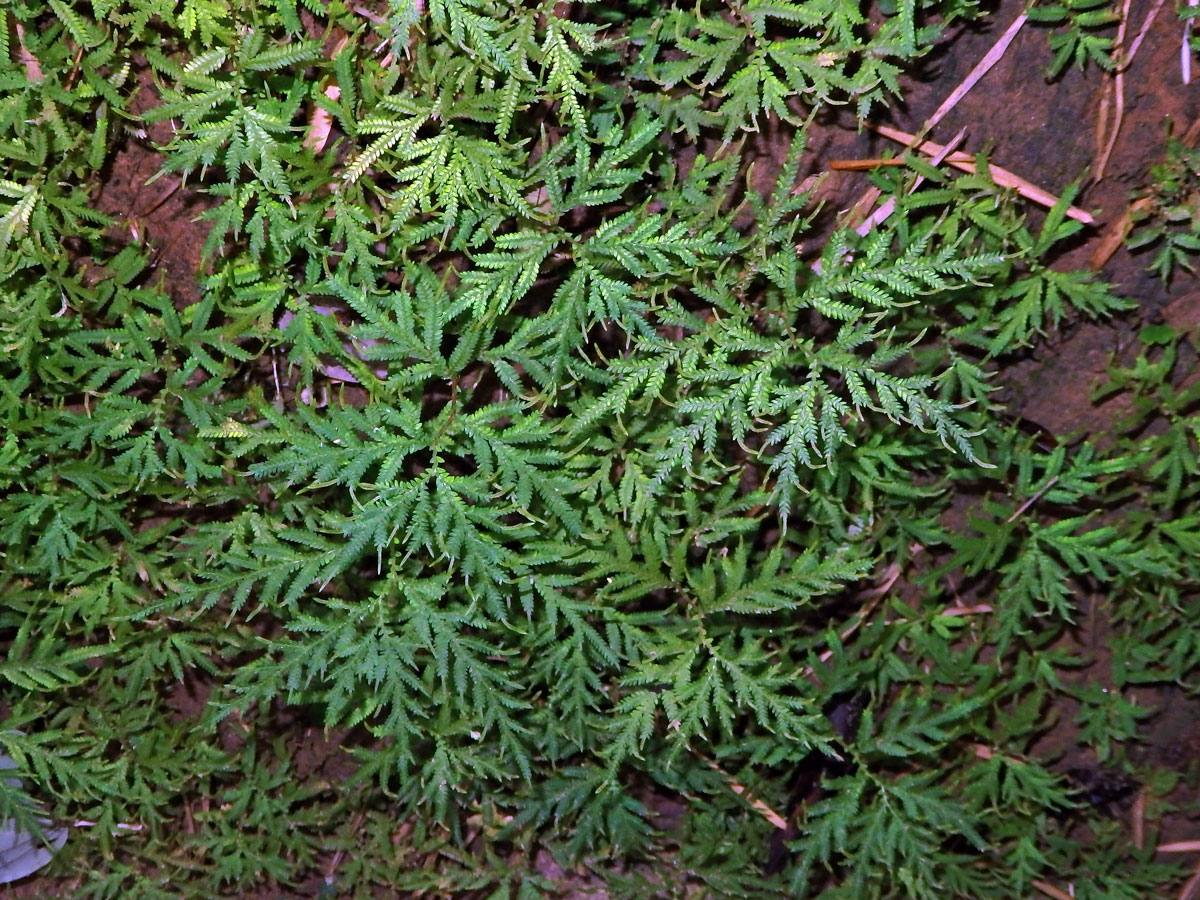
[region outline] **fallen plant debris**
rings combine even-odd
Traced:
[[[1073,174],[994,165],[959,145],[1012,148],[1011,134],[948,124],[969,104],[996,103],[999,71],[1032,40],[1048,76],[1112,83],[1091,172],[1119,169],[1135,103],[1124,94],[1145,58],[1177,40],[1180,18],[1107,0],[1037,3],[1002,20],[971,0],[761,0],[595,3],[554,0],[14,0],[0,8],[0,621],[3,632],[0,816],[11,839],[13,891],[68,898],[357,897],[853,898],[1190,897],[1195,830],[1176,833],[1195,773],[1145,748],[1148,721],[1200,692],[1200,419],[1187,294],[1158,316],[1094,270],[1142,244],[1165,282],[1186,278],[1199,235],[1193,149],[1170,141],[1124,221]],[[1026,414],[1021,389],[1058,389],[1050,365],[1079,366],[1063,342],[1102,326],[1114,345],[1047,425]],[[918,81],[976,33],[989,48],[905,130],[899,110],[928,87]],[[1067,412],[1096,402],[1117,413],[1088,429],[1066,428]],[[863,164],[832,166],[838,140]]]

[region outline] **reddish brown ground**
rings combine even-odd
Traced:
[[[927,137],[945,143],[965,128],[963,151],[986,151],[990,161],[1057,195],[1075,180],[1088,179],[1075,204],[1095,214],[1096,225],[1083,231],[1054,264],[1062,270],[1088,268],[1108,232],[1126,211],[1133,192],[1146,183],[1150,167],[1164,159],[1166,134],[1183,135],[1200,117],[1200,86],[1182,84],[1179,56],[1181,26],[1168,3],[1152,17],[1144,39],[1125,72],[1124,115],[1103,176],[1094,180],[1089,172],[1109,132],[1098,124],[1103,94],[1110,80],[1091,65],[1084,73],[1073,68],[1051,83],[1044,75],[1050,59],[1045,31],[1026,25],[998,63]],[[999,378],[1010,413],[1056,436],[1085,438],[1101,445],[1110,443],[1114,425],[1128,409],[1120,398],[1099,405],[1090,398],[1114,362],[1130,363],[1137,349],[1136,333],[1146,324],[1164,321],[1183,331],[1200,328],[1200,285],[1185,273],[1168,287],[1146,270],[1150,254],[1131,255],[1121,245],[1098,270],[1120,295],[1137,300],[1140,308],[1116,321],[1097,324],[1086,320],[1070,322],[1024,358],[1013,360]],[[1181,811],[1145,822],[1147,833],[1157,827],[1159,843],[1200,838],[1200,704],[1176,690],[1136,690],[1136,704],[1157,711],[1143,726],[1142,742],[1128,751],[1133,764],[1172,770],[1182,777],[1170,799]],[[993,45],[1024,5],[1008,4],[983,26],[960,28],[927,60],[919,79],[907,87],[904,102],[875,119],[914,134]],[[808,146],[814,162],[802,175],[826,175],[817,195],[836,211],[850,207],[870,184],[864,174],[828,170],[828,162],[898,155],[901,145],[868,131],[860,131],[851,115],[815,127]],[[1106,642],[1107,597],[1084,597],[1079,625],[1068,648],[1090,662],[1068,676],[1080,682],[1111,683]],[[1104,778],[1106,769],[1074,747],[1076,703],[1065,699],[1053,712],[1057,724],[1033,750],[1059,771],[1086,770]],[[766,187],[788,146],[766,133],[762,142],[765,161],[757,180]],[[1132,42],[1152,11],[1154,0],[1132,0],[1127,42]],[[1132,821],[1135,807],[1129,799],[1110,808],[1113,814]],[[1197,369],[1193,355],[1181,359],[1181,370]]]
[[[1055,193],[1087,174],[1097,155],[1097,123],[1106,82],[1093,67],[1084,73],[1073,70],[1049,84],[1041,72],[1049,58],[1043,32],[1026,26],[995,69],[940,123],[931,139],[946,141],[965,127],[968,151],[989,150],[991,161]],[[1090,398],[1115,360],[1130,361],[1137,331],[1145,324],[1164,320],[1184,330],[1200,324],[1200,293],[1194,278],[1179,277],[1167,288],[1146,270],[1148,255],[1131,256],[1122,246],[1103,266],[1099,274],[1141,307],[1132,314],[1112,323],[1073,322],[1003,373],[1010,411],[1059,436],[1079,435],[1104,444],[1124,409],[1120,401],[1097,405]],[[1200,117],[1200,89],[1182,84],[1179,60],[1180,26],[1168,4],[1154,17],[1144,40],[1125,73],[1125,109],[1121,128],[1102,179],[1089,181],[1076,204],[1094,213],[1098,222],[1057,261],[1060,268],[1087,268],[1108,228],[1125,213],[1132,192],[1145,183],[1149,168],[1162,160],[1168,127],[1180,136]],[[1170,800],[1183,810],[1146,826],[1160,828],[1159,843],[1200,837],[1200,813],[1193,813],[1200,795],[1195,785],[1200,754],[1200,705],[1175,690],[1137,690],[1137,703],[1158,711],[1143,727],[1144,741],[1129,752],[1134,764],[1174,769],[1183,779]],[[929,67],[929,80],[908,93],[905,107],[894,111],[891,120],[902,130],[914,133],[989,48],[1018,11],[1016,3],[991,22],[986,30],[962,33]],[[1074,679],[1109,684],[1109,662],[1105,642],[1107,597],[1088,597],[1073,650],[1091,661],[1086,668],[1071,674]],[[1066,701],[1056,711],[1058,724],[1034,750],[1061,770],[1096,768],[1096,761],[1073,750],[1075,705]],[[839,154],[880,155],[887,142],[871,135],[855,137],[848,152],[845,137],[830,142]],[[1130,9],[1129,41],[1138,33],[1154,4],[1149,0],[1133,0]],[[1128,801],[1112,811],[1130,820],[1136,812]]]
[[[168,144],[174,135],[169,121],[151,124],[142,132],[128,135],[107,166],[104,181],[94,199],[96,209],[118,220],[110,231],[118,242],[144,243],[149,249],[156,272],[180,308],[197,302],[201,297],[196,273],[201,271],[201,253],[208,231],[208,224],[197,220],[205,208],[203,195],[186,187],[179,175],[171,173],[159,174],[162,157],[156,148]],[[147,70],[130,104],[130,111],[139,114],[155,104],[153,87],[149,83]]]

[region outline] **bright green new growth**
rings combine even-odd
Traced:
[[[1128,686],[1178,683],[1194,690],[1200,543],[1193,402],[1171,387],[1175,339],[1113,380],[1148,420],[1169,393],[1169,432],[1137,427],[1116,451],[1024,434],[995,400],[997,365],[1070,317],[1108,315],[1129,306],[1101,283],[1051,267],[1054,246],[1079,230],[1060,207],[1032,220],[982,174],[955,179],[937,171],[911,196],[909,175],[876,176],[897,213],[867,237],[825,227],[801,182],[811,111],[839,103],[865,114],[897,92],[899,72],[975,5],[951,0],[904,0],[869,18],[850,0],[579,4],[399,0],[353,7],[310,0],[19,0],[0,13],[0,588],[8,647],[3,748],[59,823],[81,820],[54,868],[77,897],[214,897],[266,884],[285,894],[321,879],[323,896],[555,896],[531,845],[595,868],[613,896],[1011,898],[1039,878],[1076,885],[1078,898],[1152,896],[1179,878],[1134,850],[1113,821],[1075,804],[1065,779],[1032,751],[1052,701],[1077,698],[1082,743],[1119,768],[1143,716]],[[180,302],[145,246],[89,204],[106,163],[162,122],[164,176],[202,197],[208,262],[197,303]],[[774,829],[733,785],[780,811],[812,751],[853,763],[806,812],[783,873],[761,875]],[[307,723],[339,730],[357,769],[349,786],[300,769],[294,737]],[[1111,671],[1075,675],[1066,631],[1085,616],[1107,617],[1114,648]],[[747,186],[768,125],[791,145],[768,193]],[[852,693],[866,706],[856,734],[838,735],[823,712]],[[25,795],[0,783],[0,815],[37,826]],[[179,710],[187,690],[203,695],[202,721]],[[1147,772],[1149,795],[1165,797],[1169,776]]]

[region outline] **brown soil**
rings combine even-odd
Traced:
[[[121,243],[144,243],[151,251],[151,259],[163,286],[181,308],[200,300],[200,290],[196,274],[202,270],[202,250],[210,226],[198,219],[205,209],[203,194],[187,189],[180,175],[160,172],[162,157],[155,147],[167,145],[174,135],[170,123],[163,121],[152,124],[144,131],[128,132],[107,167],[103,184],[94,199],[95,208],[117,220],[111,230],[114,239]],[[142,82],[130,104],[130,112],[143,113],[155,102],[148,69],[143,72]]]
[[[963,151],[986,154],[992,162],[1057,195],[1073,182],[1087,178],[1108,132],[1096,136],[1103,95],[1111,79],[1090,66],[1084,73],[1073,68],[1052,82],[1044,74],[1050,59],[1045,31],[1027,24],[996,65],[927,137],[943,143],[965,128]],[[1133,256],[1121,245],[1097,272],[1118,294],[1136,300],[1139,308],[1113,322],[1071,321],[1026,356],[1011,360],[1002,374],[1003,398],[1011,414],[1052,435],[1108,444],[1127,407],[1121,398],[1098,404],[1091,397],[1115,362],[1129,363],[1136,353],[1139,328],[1162,320],[1182,331],[1200,331],[1200,289],[1193,277],[1178,277],[1168,287],[1146,270],[1150,254]],[[1088,180],[1074,204],[1094,214],[1097,224],[1084,230],[1053,264],[1061,270],[1088,268],[1107,232],[1125,213],[1134,191],[1145,184],[1149,168],[1163,160],[1167,134],[1182,135],[1200,116],[1200,90],[1182,84],[1179,60],[1180,24],[1165,5],[1152,19],[1135,57],[1125,71],[1124,115],[1102,178]],[[1170,799],[1182,811],[1145,823],[1147,832],[1157,827],[1159,843],[1197,838],[1200,824],[1200,705],[1176,690],[1136,690],[1137,705],[1156,711],[1143,725],[1140,743],[1127,751],[1134,765],[1173,771],[1181,778]],[[874,118],[913,135],[994,44],[1023,6],[1007,3],[991,20],[953,32],[906,88],[904,102]],[[834,210],[848,210],[870,185],[864,174],[828,170],[829,160],[872,159],[900,153],[900,145],[858,127],[852,116],[843,115],[814,127],[808,147],[813,162],[801,175],[825,175],[817,196]],[[1100,798],[1120,774],[1076,750],[1075,701],[1064,698],[1052,713],[1056,725],[1033,750],[1060,772],[1071,772],[1077,785]],[[1069,648],[1088,662],[1069,677],[1083,683],[1111,684],[1109,654],[1105,642],[1107,597],[1082,598],[1083,616]],[[765,133],[762,153],[771,164],[755,174],[759,186],[769,185],[787,150],[787,141],[773,141]],[[1137,810],[1135,785],[1102,811],[1125,820],[1131,835]],[[1155,4],[1151,0],[1132,0],[1127,42],[1133,41]]]
[[[940,124],[931,138],[945,141],[965,127],[968,151],[989,150],[989,160],[1055,193],[1087,174],[1097,155],[1097,122],[1107,81],[1093,67],[1083,73],[1073,69],[1049,84],[1042,73],[1049,57],[1042,31],[1026,26],[994,69]],[[1005,398],[1011,412],[1058,436],[1081,436],[1103,445],[1126,409],[1119,400],[1099,405],[1090,398],[1115,361],[1129,362],[1136,344],[1136,332],[1145,324],[1164,320],[1184,330],[1200,325],[1200,292],[1193,278],[1178,278],[1167,288],[1146,270],[1147,256],[1132,256],[1121,246],[1099,272],[1122,295],[1137,300],[1140,308],[1116,322],[1073,322],[1004,372]],[[1162,160],[1168,128],[1181,135],[1200,115],[1200,92],[1182,84],[1178,55],[1180,25],[1166,7],[1152,21],[1144,41],[1125,73],[1125,107],[1122,125],[1103,178],[1089,182],[1075,204],[1094,213],[1097,221],[1055,264],[1062,269],[1086,268],[1109,226],[1124,214],[1132,192],[1144,183],[1149,168]],[[1185,810],[1198,808],[1197,760],[1200,755],[1200,707],[1175,690],[1137,690],[1137,703],[1157,711],[1143,726],[1142,742],[1128,753],[1134,764],[1172,769],[1183,777],[1171,800]],[[894,110],[891,119],[903,131],[914,132],[993,44],[1018,11],[1016,3],[982,29],[959,34],[927,67],[927,80],[908,92],[904,107]],[[1073,679],[1111,684],[1105,636],[1106,597],[1091,597],[1072,649],[1090,662],[1086,668],[1071,674]],[[1101,781],[1112,773],[1074,749],[1074,704],[1066,700],[1055,712],[1058,724],[1034,749],[1061,771],[1090,771]],[[1146,826],[1160,828],[1159,842],[1196,838],[1198,814],[1180,812]],[[872,158],[886,149],[881,139],[865,134],[854,138],[853,152]],[[1149,0],[1134,0],[1130,8],[1130,41],[1155,5]],[[1137,810],[1130,796],[1106,811],[1130,821]]]

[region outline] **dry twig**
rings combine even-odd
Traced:
[[[1088,261],[1091,269],[1097,271],[1103,267],[1111,257],[1122,245],[1133,228],[1133,217],[1135,213],[1141,210],[1150,208],[1153,204],[1149,198],[1142,198],[1133,202],[1120,217],[1109,224]]]
[[[1190,42],[1192,34],[1192,18],[1185,19],[1181,45],[1181,62],[1182,80],[1185,85],[1190,84],[1191,78],[1191,56],[1192,52]],[[1195,7],[1200,4],[1200,0],[1187,0],[1187,7]]]
[[[1184,885],[1179,895],[1179,900],[1196,900],[1200,895],[1200,865],[1197,865],[1193,875]]]
[[[855,159],[851,160],[841,159],[836,159],[829,161],[828,165],[830,169],[842,171],[864,171],[883,166],[904,166],[904,160],[899,158],[875,158],[873,159]]]
[[[1145,830],[1146,796],[1145,790],[1139,790],[1132,805],[1131,812],[1131,823],[1132,843],[1136,849],[1141,850],[1145,847]]]
[[[1132,43],[1128,54],[1118,62],[1118,67],[1123,70],[1128,68],[1146,36],[1153,22],[1164,5],[1165,0],[1156,0],[1155,4],[1147,15],[1137,36]]]
[[[15,21],[15,33],[17,41],[17,48],[16,53],[18,62],[24,69],[27,80],[32,83],[41,83],[44,77],[39,60],[27,48],[24,37],[24,30],[20,21]]]
[[[1006,524],[1010,524],[1018,518],[1034,503],[1041,497],[1059,480],[1059,476],[1055,475],[1041,488],[1033,495],[1026,500],[1018,509],[1014,511],[1006,521]]]
[[[746,800],[749,805],[772,825],[781,830],[786,830],[788,826],[787,820],[758,797],[749,791],[728,773],[715,761],[709,759],[708,763],[711,768],[723,776],[734,793]]]
[[[895,209],[895,197],[891,197],[863,221],[855,230],[860,236],[864,235],[877,225],[886,220]],[[966,130],[962,128],[942,149],[931,161],[935,165],[941,164],[964,139]],[[918,176],[909,190],[909,194],[914,193],[924,181],[923,176]]]
[[[1188,840],[1157,845],[1156,850],[1161,853],[1189,853],[1200,852],[1200,840]]]
[[[873,228],[887,219],[895,209],[895,198],[892,197],[864,218],[854,229],[859,236],[864,236]],[[870,187],[859,199],[851,209],[847,220],[851,221],[875,203],[881,193],[878,188]],[[956,135],[939,156],[934,158],[934,164],[938,164],[965,136],[965,128]],[[925,180],[919,175],[907,193],[911,194],[916,191]],[[821,262],[819,258],[811,264],[812,270],[819,274],[821,270]]]
[[[1002,57],[1018,32],[1028,19],[1023,13],[1018,16],[1010,26],[964,79],[946,98],[922,126],[919,133],[925,134],[944,118]],[[864,210],[873,206],[881,193],[877,188],[870,187],[852,207],[852,211]],[[918,138],[914,137],[911,141],[915,144]],[[819,264],[813,268],[819,272]]]
[[[866,604],[852,623],[839,634],[839,639],[844,642],[864,623],[884,596],[889,592],[899,578],[900,574],[900,568],[898,564],[892,563],[885,570],[879,584],[867,592],[866,596],[870,597],[870,601]],[[834,651],[830,649],[823,652],[818,658],[823,663],[831,659]],[[815,667],[809,667],[803,673],[804,677],[811,677],[815,675]]]
[[[1097,134],[1097,155],[1092,174],[1093,179],[1098,180],[1102,178],[1116,143],[1123,122],[1125,89],[1124,84],[1124,73],[1128,62],[1119,60],[1105,86],[1102,97]],[[1129,17],[1131,0],[1123,0],[1115,43],[1114,55],[1119,55],[1122,49]],[[1111,127],[1108,127],[1108,109],[1111,102],[1114,108]]]
[[[954,91],[952,91],[938,108],[926,121],[921,130],[922,134],[927,133],[948,113],[1003,56],[1014,39],[1027,20],[1026,15],[1020,14]]]
[[[324,881],[326,885],[332,885],[338,868],[345,854],[344,849],[338,849],[325,867],[323,873]],[[365,819],[365,813],[362,809],[354,814],[349,824],[349,834],[356,834]]]
[[[744,799],[756,811],[775,827],[782,830],[788,827],[788,820],[748,790],[713,760],[706,760],[709,766],[724,777],[732,791]],[[889,592],[899,578],[901,571],[898,564],[893,563],[884,570],[880,583],[867,593],[872,599],[860,612],[855,621],[841,633],[840,637],[843,641],[858,629],[878,604],[881,598]],[[832,657],[832,650],[827,650],[819,658],[823,663]],[[811,678],[815,673],[814,667],[808,667],[802,675]]]
[[[988,171],[993,181],[998,185],[1012,189],[1025,198],[1048,208],[1053,206],[1059,201],[1058,197],[1006,169],[989,163]],[[944,150],[943,145],[931,141],[923,141],[913,147],[914,136],[889,126],[872,124],[868,126],[884,136],[931,156]],[[963,171],[974,172],[976,168],[976,157],[963,153],[953,153],[946,157],[945,162]],[[1095,224],[1095,219],[1091,214],[1075,206],[1069,206],[1066,211],[1067,216],[1089,225]]]
[[[1075,900],[1072,892],[1064,891],[1045,882],[1038,880],[1033,880],[1031,883],[1037,890],[1057,900]]]
[[[1183,144],[1189,147],[1194,147],[1198,139],[1200,139],[1200,118],[1196,118],[1191,125],[1181,140]]]
[[[1121,216],[1110,223],[1089,260],[1090,267],[1095,270],[1102,268],[1121,246],[1132,230],[1135,216],[1139,212],[1153,207],[1154,201],[1149,198],[1143,197],[1131,203]],[[1180,140],[1186,147],[1193,147],[1200,138],[1200,118],[1197,118],[1191,125]]]

